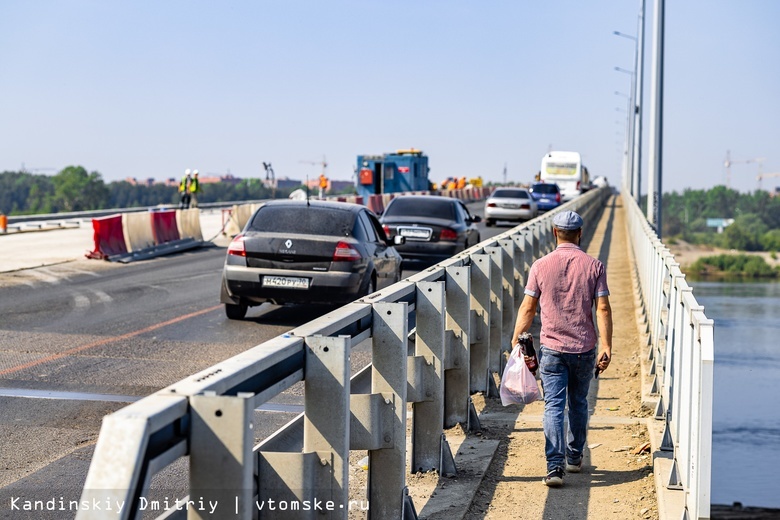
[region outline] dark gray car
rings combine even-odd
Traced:
[[[338,202],[281,200],[266,203],[253,214],[242,232],[234,238],[228,249],[223,271],[220,301],[225,304],[226,313],[229,319],[243,319],[248,307],[266,302],[278,304],[295,303],[315,303],[342,304],[350,302],[400,280],[401,276],[401,257],[387,238],[375,214],[364,206]],[[395,240],[396,245],[404,240]]]
[[[386,233],[391,237],[402,236],[407,241],[397,248],[404,260],[405,264],[424,264],[431,265],[444,260],[480,242],[480,236],[476,223],[481,222],[481,217],[471,214],[466,206],[461,200],[437,196],[412,196],[395,197],[388,205],[381,217],[381,221]]]

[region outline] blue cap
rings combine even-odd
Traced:
[[[553,226],[558,229],[563,230],[576,230],[581,228],[583,224],[583,220],[576,212],[570,211],[565,211],[557,214],[553,219]]]

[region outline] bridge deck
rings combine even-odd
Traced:
[[[582,474],[566,474],[563,489],[549,489],[540,482],[546,471],[542,425],[543,403],[537,402],[522,409],[518,406],[502,407],[498,399],[475,399],[483,429],[480,439],[499,441],[487,472],[470,475],[466,471],[456,479],[441,479],[435,491],[424,485],[417,486],[410,480],[411,490],[419,515],[424,518],[506,519],[511,518],[558,518],[579,519],[680,517],[673,494],[669,503],[664,486],[658,487],[663,499],[657,500],[656,480],[662,481],[664,474],[654,467],[653,454],[657,448],[658,424],[652,417],[652,410],[643,405],[643,363],[646,349],[635,298],[635,286],[621,198],[614,195],[609,201],[592,235],[584,238],[583,246],[589,254],[602,260],[607,268],[614,322],[613,361],[610,367],[591,387],[589,398],[591,414],[587,446]],[[482,481],[472,485],[473,500],[468,510],[457,511],[451,504],[464,501],[459,496],[468,488],[467,480]],[[468,450],[458,450],[456,461],[467,455]],[[643,445],[652,441],[652,446],[642,450]]]

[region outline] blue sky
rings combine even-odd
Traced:
[[[549,149],[580,151],[593,176],[604,175],[619,185],[627,100],[614,92],[630,92],[630,76],[613,68],[633,69],[634,42],[614,35],[613,31],[636,35],[639,0],[392,1],[136,1],[132,2],[0,0],[0,170],[59,170],[73,163],[101,173],[104,179],[180,177],[185,168],[197,168],[206,175],[230,172],[239,177],[265,177],[261,162],[271,162],[278,177],[316,177],[321,168],[301,161],[327,161],[331,179],[351,179],[356,156],[414,147],[427,153],[434,182],[451,175],[481,176],[499,182],[506,162],[509,180],[527,182],[537,172],[542,155]],[[780,2],[769,0],[668,0],[666,4],[666,48],[663,191],[710,187],[726,183],[725,156],[731,150],[731,186],[744,191],[755,190],[759,164],[737,162],[763,157],[762,172],[780,172],[780,30]],[[649,132],[653,0],[648,0],[646,38],[645,141]],[[778,177],[764,182],[764,186],[780,185]]]

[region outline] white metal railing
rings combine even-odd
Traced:
[[[652,362],[650,373],[654,376],[651,392],[660,396],[655,417],[666,422],[661,450],[673,452],[673,463],[666,486],[684,493],[684,518],[710,518],[710,506],[714,344],[713,321],[705,316],[703,307],[696,300],[679,265],[651,227],[633,198],[623,196],[636,267],[642,306],[646,316],[650,341],[649,358]]]

